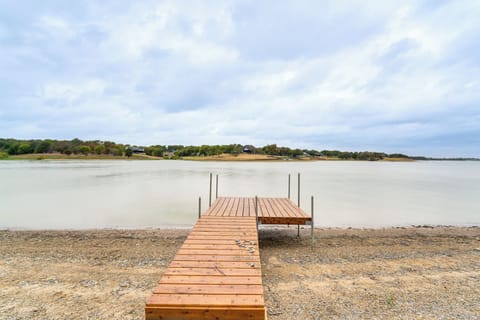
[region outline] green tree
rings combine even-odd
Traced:
[[[51,152],[52,148],[52,144],[50,141],[44,140],[37,145],[37,146],[35,150],[35,153],[47,153]]]
[[[97,145],[94,150],[97,155],[99,155],[105,153],[106,148],[105,147],[104,145]]]
[[[124,148],[120,146],[117,146],[114,150],[114,156],[123,156],[124,150]]]
[[[105,154],[110,154],[114,153],[114,152],[116,145],[114,142],[106,141],[104,141],[105,150]]]
[[[171,145],[167,146],[167,151],[170,152],[175,152],[184,148],[184,146],[182,145]]]
[[[71,141],[58,141],[54,140],[53,142],[52,140],[52,150],[56,152],[63,153],[68,149],[71,143],[69,142]]]
[[[11,143],[13,144],[9,144],[7,151],[9,155],[14,155],[18,154],[18,150],[19,144],[17,143]]]
[[[24,154],[33,153],[33,149],[30,143],[26,142],[24,142],[20,144],[18,148],[18,154]]]
[[[133,154],[133,152],[131,148],[127,148],[125,151],[125,155],[128,157],[131,157]]]
[[[160,146],[156,147],[154,147],[152,153],[152,155],[158,157],[162,157],[165,151],[165,148],[164,148]]]
[[[262,148],[264,153],[270,155],[278,155],[279,151],[276,144],[273,144],[265,146]]]
[[[83,145],[79,147],[79,152],[85,155],[89,155],[87,154],[91,153],[91,148],[88,146]]]
[[[290,156],[295,158],[303,155],[303,151],[299,149],[294,149],[290,151]]]

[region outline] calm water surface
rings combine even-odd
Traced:
[[[107,227],[120,228],[190,226],[196,221],[198,206],[198,196],[202,197],[204,209],[208,201],[209,172],[220,175],[219,194],[227,196],[252,196],[287,197],[287,174],[292,173],[292,198],[296,200],[296,174],[301,171],[301,205],[309,213],[310,195],[315,197],[316,226],[333,227],[375,227],[419,224],[466,225],[480,225],[480,162],[439,162],[431,161],[407,163],[366,162],[209,162],[168,161],[0,161],[0,228],[61,229],[103,228]]]

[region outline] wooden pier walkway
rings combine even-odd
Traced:
[[[217,199],[207,211],[201,216],[175,257],[162,277],[145,307],[146,319],[266,319],[266,311],[263,292],[259,251],[257,222],[267,224],[305,224],[313,220],[288,199],[277,198],[254,198],[231,198],[223,197]]]

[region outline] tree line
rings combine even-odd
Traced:
[[[161,157],[178,158],[190,156],[213,156],[223,154],[230,154],[235,155],[246,152],[247,153],[268,155],[292,158],[296,158],[305,156],[312,157],[326,157],[350,160],[368,160],[372,161],[381,160],[387,157],[402,158],[408,158],[408,156],[403,154],[389,154],[378,152],[349,152],[334,150],[294,149],[273,144],[266,145],[262,147],[246,146],[238,144],[189,146],[179,145],[162,145],[140,146],[133,146],[126,144],[118,144],[114,142],[97,140],[85,141],[78,139],[69,140],[39,139],[29,140],[7,139],[0,139],[0,151],[9,155],[18,155],[35,153],[39,154],[52,153],[59,153],[67,155],[76,154],[90,155],[88,154],[120,156],[130,156],[134,153],[139,152],[144,153],[150,156]]]
[[[79,139],[67,140],[58,140],[48,139],[42,140],[38,139],[30,140],[4,139],[0,139],[0,151],[6,152],[10,155],[36,154],[59,153],[67,155],[74,154],[82,154],[86,155],[91,154],[99,154],[121,156],[126,155],[127,146],[122,144],[118,144],[108,141],[101,141],[97,140],[93,141],[83,141]]]

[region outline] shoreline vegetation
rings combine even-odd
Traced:
[[[332,150],[296,149],[278,146],[274,144],[258,147],[250,145],[231,144],[227,145],[203,145],[199,146],[165,145],[137,146],[106,141],[95,140],[89,141],[83,141],[79,139],[67,140],[39,139],[29,140],[7,139],[0,138],[0,160],[137,160],[161,160],[166,159],[196,161],[377,161],[406,162],[418,160],[455,160],[459,161],[472,160],[476,161],[480,160],[476,158],[434,158],[411,156],[399,153],[391,154],[370,151],[356,152]]]
[[[477,319],[480,300],[480,228],[468,227],[417,227],[374,229],[332,229],[315,228],[315,247],[310,251],[309,228],[301,229],[301,238],[296,237],[296,228],[279,227],[272,229],[260,228],[259,235],[264,292],[269,320],[306,319],[348,319],[357,318],[374,319]],[[20,319],[56,319],[85,317],[99,319],[115,318],[124,319],[140,319],[144,317],[145,302],[188,234],[189,230],[156,229],[148,230],[106,230],[92,230],[0,231],[0,285],[3,293],[0,297],[0,314]]]

